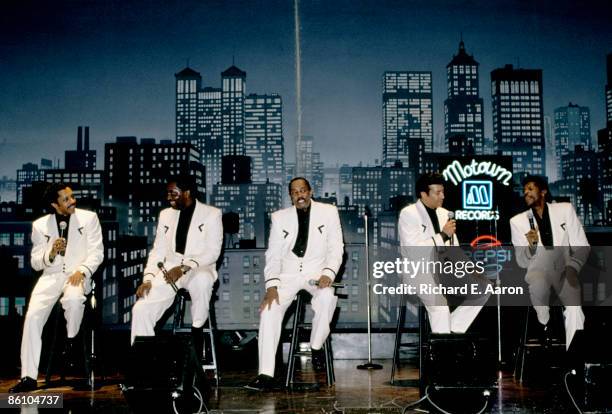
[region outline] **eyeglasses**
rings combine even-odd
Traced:
[[[172,189],[174,190],[168,190],[167,193],[167,198],[174,200],[179,199],[182,193],[181,190],[177,189]]]

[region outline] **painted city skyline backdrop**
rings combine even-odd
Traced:
[[[17,169],[27,162],[40,162],[40,158],[63,159],[63,150],[75,148],[75,133],[77,125],[90,125],[92,145],[98,152],[98,168],[102,168],[103,145],[119,136],[153,137],[159,139],[175,139],[175,74],[188,65],[202,74],[204,86],[220,87],[220,73],[234,63],[247,73],[247,93],[279,93],[283,100],[283,129],[286,159],[293,160],[297,127],[295,97],[295,61],[293,0],[281,1],[224,1],[164,3],[160,2],[63,2],[53,5],[31,1],[8,3],[0,19],[0,52],[4,58],[0,70],[5,83],[0,93],[0,176],[14,177]],[[606,56],[612,45],[612,30],[608,21],[612,8],[609,2],[538,1],[531,4],[520,1],[487,2],[481,1],[385,2],[316,1],[300,3],[303,134],[313,136],[322,161],[327,165],[380,162],[382,153],[382,79],[384,71],[431,71],[433,76],[433,129],[436,142],[444,135],[444,100],[447,96],[446,69],[463,36],[467,52],[479,62],[480,95],[484,100],[485,137],[492,137],[490,71],[508,64],[523,68],[543,70],[544,114],[551,116],[556,108],[573,103],[590,108],[592,142],[598,129],[605,127]]]

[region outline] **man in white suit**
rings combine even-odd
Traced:
[[[449,211],[442,207],[444,200],[444,179],[439,173],[429,173],[421,176],[416,183],[415,191],[419,199],[417,202],[406,207],[401,211],[398,224],[401,249],[403,256],[418,261],[422,259],[435,260],[437,249],[452,246],[460,246],[456,233],[456,220],[449,218]],[[432,333],[440,334],[451,333],[465,333],[478,314],[489,295],[479,295],[473,304],[467,305],[467,301],[451,313],[446,298],[440,294],[418,294],[428,313]],[[423,284],[431,286],[437,285],[436,276],[426,272],[421,272],[413,278],[405,281],[416,286]],[[484,283],[478,279],[477,283]]]
[[[155,240],[145,267],[143,282],[137,289],[137,300],[132,310],[131,342],[134,342],[136,336],[153,336],[155,324],[175,299],[175,291],[172,284],[178,289],[183,288],[189,291],[191,299],[192,331],[194,348],[200,358],[203,354],[203,327],[209,316],[209,307],[213,286],[217,278],[216,263],[222,248],[223,231],[221,210],[200,202],[195,198],[197,189],[194,177],[186,175],[169,178],[166,189],[167,200],[171,206],[160,212]]]
[[[551,199],[546,180],[538,176],[527,176],[523,182],[524,198],[529,209],[511,218],[510,222],[512,242],[516,249],[517,263],[528,270],[525,279],[529,286],[530,296],[539,321],[543,327],[546,338],[550,316],[549,303],[550,288],[554,287],[562,303],[565,307],[564,314],[566,341],[566,348],[568,349],[577,330],[583,330],[585,318],[580,305],[581,297],[580,287],[577,276],[588,257],[590,248],[582,225],[570,203],[547,203],[547,198]]]
[[[9,392],[25,392],[35,390],[37,386],[38,369],[42,343],[41,337],[44,326],[55,303],[60,298],[67,324],[67,349],[73,348],[72,343],[80,328],[84,310],[85,296],[91,289],[91,278],[103,260],[103,245],[101,228],[97,215],[93,212],[76,208],[76,202],[71,188],[64,184],[50,184],[46,192],[45,199],[52,208],[54,212],[37,219],[32,226],[32,242],[31,265],[33,269],[42,273],[35,286],[31,295],[24,324],[21,348],[21,380]]]
[[[296,177],[289,183],[289,192],[293,206],[273,213],[268,248],[266,252],[266,263],[264,271],[266,292],[260,308],[259,344],[259,375],[246,388],[262,391],[272,388],[275,368],[275,356],[281,333],[284,314],[299,291],[305,290],[312,294],[312,308],[314,312],[310,342],[314,357],[321,349],[330,332],[330,325],[336,306],[337,300],[332,287],[332,283],[341,265],[343,257],[343,246],[342,232],[338,212],[335,206],[317,202],[311,199],[313,193],[309,182],[301,177]]]

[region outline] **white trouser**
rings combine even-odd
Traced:
[[[490,294],[481,294],[471,295],[451,312],[446,297],[440,294],[418,294],[427,311],[430,323],[431,332],[435,334],[465,333],[471,325],[488,299]],[[412,279],[405,277],[404,282],[415,287],[419,293],[420,285],[433,286],[439,286],[433,275],[428,273],[420,273]],[[457,285],[467,284],[469,292],[472,284],[479,284],[479,292],[484,292],[488,282],[483,278],[471,277],[461,278]],[[453,276],[443,276],[448,278]]]
[[[266,308],[260,313],[259,336],[258,342],[259,352],[259,374],[274,376],[276,357],[276,352],[280,338],[283,318],[286,311],[299,291],[306,290],[312,295],[311,306],[314,314],[310,339],[311,349],[321,349],[330,332],[330,324],[336,308],[337,299],[332,288],[326,288],[320,289],[316,286],[308,285],[309,278],[317,280],[319,276],[312,276],[308,277],[298,274],[281,274],[279,277],[281,282],[278,288],[279,300],[280,304],[273,302],[270,309]]]
[[[154,336],[154,326],[174,300],[176,294],[173,289],[162,276],[158,275],[151,281],[152,285],[148,294],[143,298],[138,299],[132,310],[131,343],[133,344],[136,336]],[[208,318],[210,301],[215,280],[210,272],[199,269],[197,273],[189,272],[175,283],[178,288],[184,288],[190,293],[191,303],[192,326],[196,328],[202,327]]]
[[[554,288],[561,302],[565,306],[564,313],[563,311],[566,340],[566,349],[568,349],[577,330],[584,329],[585,316],[580,305],[581,297],[580,285],[572,286],[565,277],[561,277],[560,273],[546,272],[535,272],[531,271],[526,275],[525,279],[528,284],[529,288],[530,297],[539,322],[544,325],[548,324],[550,317],[550,309],[548,305],[550,296],[550,287]]]
[[[22,378],[26,376],[37,380],[42,342],[41,336],[44,326],[48,319],[51,311],[60,296],[62,296],[60,301],[64,310],[64,314],[67,324],[67,338],[74,338],[78,333],[83,317],[86,287],[82,284],[77,286],[69,285],[66,281],[70,275],[63,273],[43,275],[38,279],[31,295],[24,324],[21,348],[21,361],[22,365],[21,374]]]

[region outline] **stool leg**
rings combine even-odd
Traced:
[[[399,368],[399,362],[400,356],[399,354],[401,345],[402,331],[405,322],[406,308],[406,304],[404,299],[402,298],[398,312],[395,340],[394,351],[392,363],[391,384],[395,386],[395,379],[396,369]]]
[[[426,316],[426,310],[423,304],[418,305],[419,332],[418,344],[419,348],[419,389],[421,397],[425,395],[426,379],[427,372],[426,372],[424,351],[426,330],[427,328],[426,324],[428,323]]]
[[[57,343],[57,331],[59,328],[59,311],[56,304],[53,309],[54,317],[54,322],[53,334],[50,346],[51,351],[47,363],[47,367],[45,375],[45,382],[48,386],[51,381],[52,371],[55,358]]]
[[[217,361],[215,343],[213,330],[213,326],[211,321],[211,317],[209,315],[208,321],[209,327],[208,331],[210,336],[211,350],[211,354],[215,379],[217,388],[219,387],[219,375]]]
[[[331,347],[331,338],[329,335],[324,344],[324,350],[326,362],[326,369],[327,383],[328,387],[334,386],[335,380],[335,375],[333,363],[333,353]]]
[[[290,345],[288,360],[288,364],[286,380],[286,387],[289,388],[293,383],[293,379],[295,367],[295,357],[296,347],[298,346],[299,342],[298,338],[299,332],[300,315],[302,306],[302,297],[298,294],[296,302],[296,310],[294,314],[294,318],[292,330],[292,335]]]
[[[528,332],[529,320],[529,316],[531,307],[529,305],[527,308],[525,322],[525,326],[522,339],[519,345],[519,349],[517,353],[517,360],[515,366],[515,377],[519,376],[518,377],[520,383],[524,382],[523,381],[523,375],[525,360],[526,347]]]

